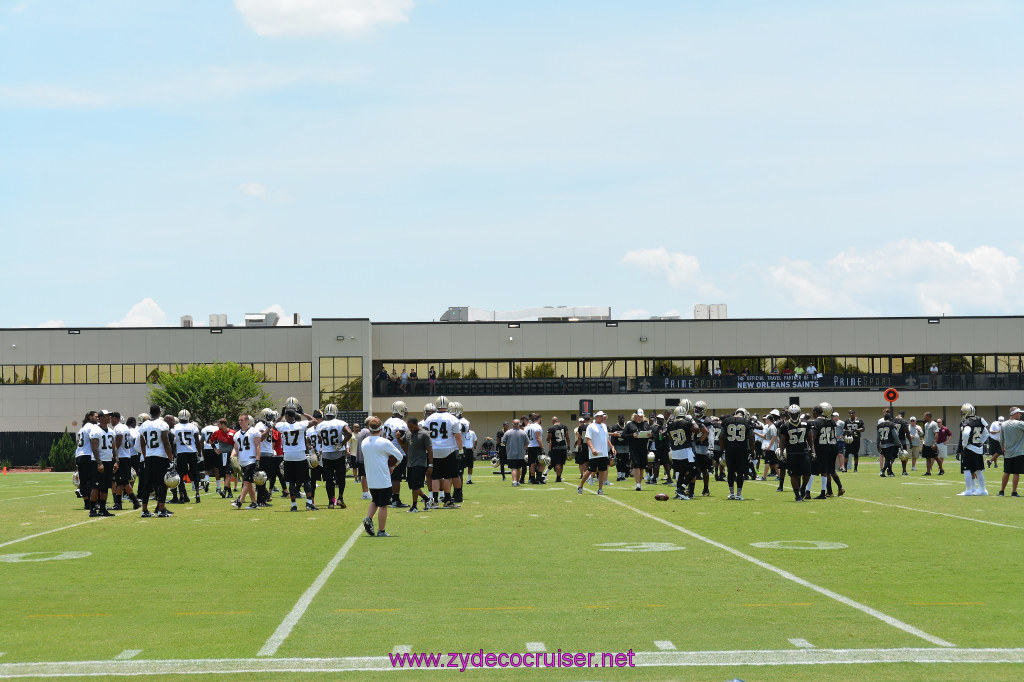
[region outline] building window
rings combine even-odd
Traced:
[[[320,376],[319,395],[319,403],[321,408],[328,404],[333,403],[341,410],[363,410],[363,359],[359,356],[348,356],[344,357],[319,357]],[[295,369],[301,376],[301,368]]]

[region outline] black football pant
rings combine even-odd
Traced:
[[[144,504],[148,504],[149,496],[151,492],[155,492],[158,506],[165,504],[168,489],[164,483],[164,477],[168,470],[170,465],[169,461],[165,458],[161,457],[147,457],[145,468],[146,474],[141,492],[140,497]]]
[[[725,455],[728,477],[728,483],[731,488],[734,484],[742,488],[742,485],[749,468],[749,464],[748,453],[744,451],[727,451]]]
[[[345,457],[334,460],[323,459],[321,462],[322,474],[326,487],[328,500],[342,500],[344,494],[346,482],[346,468]],[[335,486],[337,486],[337,496],[335,496]]]

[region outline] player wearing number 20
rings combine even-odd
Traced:
[[[811,432],[811,438],[810,442],[814,453],[814,466],[813,473],[821,476],[821,491],[817,499],[827,499],[826,489],[830,478],[835,481],[840,497],[845,491],[836,472],[836,461],[838,457],[838,441],[837,424],[832,420],[833,408],[828,402],[822,402],[812,410],[813,419],[810,424]],[[812,480],[808,485],[813,485],[813,474]]]
[[[438,505],[439,489],[444,491],[444,508],[457,508],[450,495],[451,480],[458,475],[458,459],[463,447],[460,422],[456,417],[448,412],[449,402],[445,396],[439,396],[435,402],[436,412],[422,421],[421,426],[430,434],[433,452],[433,461],[431,485],[434,507]]]
[[[754,449],[754,433],[747,410],[739,407],[734,414],[721,420],[719,438],[719,444],[725,456],[728,474],[729,496],[730,500],[743,500],[742,493],[743,483],[748,466],[749,459]]]

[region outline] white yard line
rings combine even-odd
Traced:
[[[101,520],[101,518],[90,518],[84,521],[53,529],[37,533],[17,539],[0,543],[1,548],[56,532],[76,527]],[[123,512],[118,514],[114,514],[115,517],[119,516],[123,516],[131,512]]]
[[[941,664],[969,664],[988,663],[1017,664],[1024,663],[1024,648],[896,648],[892,649],[818,649],[634,652],[633,662],[637,667],[777,666],[837,664],[920,663]],[[395,670],[387,656],[373,657],[317,658],[181,659],[156,660],[41,662],[0,664],[0,679],[19,677],[130,676],[139,675],[206,674],[257,674],[277,672],[308,673],[334,673],[367,670]],[[441,655],[441,665],[447,665],[449,656]],[[500,671],[504,669],[495,667],[480,669]],[[598,668],[599,657],[594,662]]]
[[[652,520],[656,521],[700,541],[723,550],[809,589],[860,611],[889,625],[941,647],[954,647],[955,645],[866,605],[831,590],[814,584],[789,572],[726,545],[718,542],[627,504],[613,497],[605,495],[603,498]],[[587,491],[595,495],[596,491]]]
[[[312,601],[337,567],[345,557],[360,535],[364,532],[362,524],[360,524],[306,591],[302,595],[294,606],[256,655],[259,656],[273,656],[289,635],[294,627],[302,617]]]
[[[855,498],[845,495],[844,497],[853,501],[895,508],[922,513],[936,515],[988,525],[1024,530],[1024,527],[984,520],[952,514],[921,509],[896,504],[879,502],[860,498]]]
[[[49,493],[13,498],[8,498],[0,499],[0,502],[28,499],[59,494],[62,492],[51,492]]]

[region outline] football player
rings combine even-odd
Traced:
[[[383,437],[389,440],[406,455],[391,471],[392,481],[392,496],[388,506],[395,508],[408,508],[409,506],[401,501],[400,497],[401,481],[407,473],[407,449],[408,427],[405,420],[408,414],[407,405],[402,401],[395,401],[392,406],[392,416],[383,423],[381,432]]]
[[[838,489],[839,496],[843,495],[845,491],[836,472],[836,461],[838,454],[836,424],[832,418],[834,411],[830,403],[823,402],[812,409],[811,436],[810,441],[814,466],[813,472],[821,476],[821,493],[816,499],[825,499],[829,496],[826,491],[830,481],[834,480]],[[813,473],[808,484],[808,495],[813,484]]]
[[[689,413],[693,406],[688,399],[683,399],[677,407],[672,411],[672,418],[667,427],[670,444],[670,457],[676,477],[676,489],[675,500],[692,500],[692,488],[696,475],[696,463],[692,445],[694,437],[699,434],[707,435],[707,427],[693,420]]]
[[[630,457],[630,463],[636,491],[642,491],[641,478],[647,464],[647,454],[650,429],[650,425],[645,419],[645,415],[643,409],[638,409],[632,416],[630,420],[624,427],[620,434],[620,438],[627,443]]]
[[[463,444],[459,451],[455,453],[456,459],[456,475],[453,479],[452,483],[453,487],[453,501],[457,504],[463,503],[463,465],[467,439],[470,428],[470,422],[463,415],[463,407],[461,402],[454,402],[450,404],[449,410],[459,421]],[[399,467],[403,466],[400,462]]]
[[[464,434],[464,444],[462,466],[463,471],[468,472],[465,479],[465,485],[473,484],[472,476],[474,467],[475,457],[475,451],[478,441],[478,437],[470,427]]]
[[[527,437],[527,460],[529,471],[529,484],[539,484],[544,482],[537,476],[537,464],[540,456],[544,454],[543,441],[542,415],[532,412],[529,416],[529,423],[525,426],[524,431]]]
[[[182,479],[177,490],[172,491],[172,504],[189,502],[185,481],[190,479],[195,492],[195,502],[200,503],[199,484],[199,452],[202,447],[202,437],[199,429],[196,424],[191,421],[191,415],[188,409],[182,409],[178,415],[178,423],[171,429],[171,437],[175,444],[177,472]]]
[[[317,481],[323,481],[323,470],[322,459],[319,452],[319,444],[316,435],[316,427],[322,420],[322,412],[319,410],[314,410],[308,423],[305,434],[306,452],[316,458],[318,466],[310,468],[309,475],[312,489],[315,495],[317,487]]]
[[[695,435],[692,445],[696,461],[697,475],[703,482],[702,496],[710,496],[709,485],[710,475],[713,468],[713,461],[710,454],[709,443],[713,419],[706,414],[706,403],[698,400],[693,406],[693,420],[704,428],[702,433]],[[695,496],[695,490],[691,490],[690,497]]]
[[[264,408],[261,413],[259,421],[253,426],[260,434],[259,449],[260,447],[259,468],[267,474],[267,483],[258,486],[254,486],[257,497],[257,507],[270,507],[276,481],[280,472],[280,466],[276,459],[274,430],[273,425],[277,420],[277,413],[269,408]],[[284,496],[288,495],[285,491]]]
[[[445,396],[439,396],[435,402],[436,412],[422,421],[422,426],[431,436],[433,455],[432,477],[431,481],[433,502],[432,506],[437,507],[439,503],[439,492],[443,490],[444,494],[443,505],[445,509],[453,509],[459,507],[451,498],[450,492],[451,480],[457,475],[458,453],[462,452],[463,444],[460,424],[457,418],[448,412],[449,402]]]
[[[505,433],[509,430],[510,426],[509,422],[505,421],[500,429],[496,433],[496,441],[497,453],[502,481],[506,481],[506,475],[505,468],[507,464],[507,449],[503,439]],[[582,464],[581,471],[582,473]]]
[[[408,450],[407,481],[412,497],[412,505],[407,511],[413,513],[418,513],[418,499],[422,498],[424,502],[424,510],[429,510],[429,499],[422,489],[424,484],[427,467],[432,465],[432,455],[431,440],[428,434],[420,428],[418,419],[414,416],[408,419],[407,426],[409,432],[408,437]]]
[[[214,465],[218,471],[223,472],[224,488],[221,490],[221,480],[217,479],[217,492],[224,499],[233,499],[231,477],[232,468],[229,461],[234,444],[234,431],[228,428],[228,421],[224,418],[220,418],[214,428],[204,440],[204,444],[214,449],[215,459]]]
[[[251,499],[247,509],[258,509],[257,495],[254,483],[255,473],[259,470],[262,453],[260,447],[260,442],[266,431],[258,429],[247,414],[240,414],[238,418],[239,427],[233,435],[233,446],[230,458],[237,458],[241,469],[242,487],[238,497],[231,504],[237,509],[241,509],[246,495]]]
[[[98,414],[98,421],[97,428],[91,431],[91,445],[97,459],[95,483],[91,497],[94,504],[89,516],[114,516],[105,508],[114,470],[117,468],[117,454],[115,450],[115,434],[110,425],[111,412],[102,409]]]
[[[988,437],[988,425],[985,420],[977,415],[975,407],[969,403],[964,403],[961,408],[962,420],[960,426],[961,437],[957,449],[957,456],[961,463],[961,470],[964,476],[965,484],[965,490],[957,496],[981,496],[988,495],[984,474],[985,465],[984,460],[984,444]]]
[[[629,457],[628,444],[621,440],[620,435],[625,427],[625,415],[619,414],[616,423],[608,427],[608,431],[614,451],[614,461],[617,472],[616,481],[623,481],[626,477],[626,472],[629,462]]]
[[[318,511],[314,503],[314,493],[309,476],[309,466],[306,443],[306,430],[312,417],[303,413],[303,419],[299,421],[296,407],[285,407],[284,412],[284,420],[276,423],[274,427],[280,435],[284,468],[284,480],[282,487],[287,486],[291,502],[290,511],[298,511],[297,500],[301,488],[306,492],[306,511]]]
[[[338,407],[333,403],[325,406],[323,410],[323,420],[316,427],[316,437],[319,444],[324,480],[329,501],[328,509],[345,509],[346,505],[343,498],[346,479],[346,462],[345,455],[346,447],[353,435],[352,429],[345,421],[338,418]]]
[[[127,424],[121,422],[121,414],[115,411],[111,416],[111,422],[115,437],[115,451],[117,455],[118,466],[114,474],[114,487],[113,491],[114,501],[113,510],[123,510],[122,501],[123,497],[126,493],[133,505],[133,509],[139,509],[141,505],[134,493],[132,483],[132,463],[135,452],[135,437],[132,433],[131,427],[135,425],[135,418],[129,418]]]
[[[76,448],[75,455],[77,471],[79,475],[79,496],[83,498],[85,509],[91,512],[95,503],[92,492],[96,475],[98,457],[92,447],[93,431],[97,428],[98,412],[90,411],[83,417],[82,426],[76,434]]]
[[[718,442],[726,461],[728,476],[729,495],[728,500],[743,500],[742,493],[743,483],[747,473],[749,459],[753,453],[754,445],[754,433],[747,410],[743,408],[738,408],[733,415],[722,419]]]
[[[574,450],[575,454],[574,458],[579,469],[581,480],[587,468],[587,464],[589,457],[589,452],[586,443],[586,428],[590,422],[590,416],[578,417],[578,425],[574,431],[575,437]]]
[[[562,474],[567,457],[569,438],[569,430],[565,425],[561,424],[558,417],[552,417],[552,425],[547,431],[546,439],[549,455],[551,459],[551,466],[554,470],[556,474],[556,482],[562,482]]]
[[[222,468],[221,463],[221,456],[216,450],[214,444],[209,440],[214,432],[218,431],[218,425],[214,422],[203,427],[200,432],[203,444],[201,465],[206,474],[207,480],[203,491],[208,493],[209,484],[208,480],[211,476],[215,481],[215,491],[223,497],[221,485]]]
[[[890,410],[885,409],[876,426],[877,438],[877,445],[879,452],[880,477],[885,478],[886,476],[893,477],[892,465],[899,453],[900,445],[898,424],[892,419]]]
[[[670,443],[665,413],[659,413],[652,429],[652,441],[654,445],[655,460],[652,467],[651,481],[652,485],[658,483],[661,468],[666,474],[662,485],[670,485],[674,482],[671,468]]]
[[[803,418],[799,404],[792,404],[786,409],[787,419],[779,428],[780,450],[785,453],[786,467],[789,471],[796,502],[801,502],[810,495],[805,490],[810,479],[811,469],[811,455],[808,445],[809,427],[807,421]]]
[[[857,473],[859,464],[859,454],[861,446],[861,435],[865,430],[865,425],[862,419],[857,418],[855,410],[851,409],[849,412],[849,417],[845,424],[845,435],[849,436],[851,440],[847,442],[846,448],[847,471],[849,468],[849,462],[852,457],[853,463],[853,471]]]
[[[172,514],[166,510],[167,488],[164,483],[164,477],[173,462],[174,456],[173,444],[169,434],[170,428],[161,416],[162,411],[160,407],[155,405],[150,408],[149,418],[139,429],[139,442],[141,446],[141,455],[145,462],[144,466],[146,473],[140,496],[142,503],[142,519],[154,516],[147,510],[151,491],[156,493],[156,517],[168,517]]]
[[[764,441],[763,447],[764,461],[763,474],[759,480],[766,481],[772,477],[778,477],[781,483],[783,478],[779,476],[777,455],[778,445],[778,430],[776,424],[779,414],[778,410],[773,409],[765,418],[764,433],[763,437]]]

